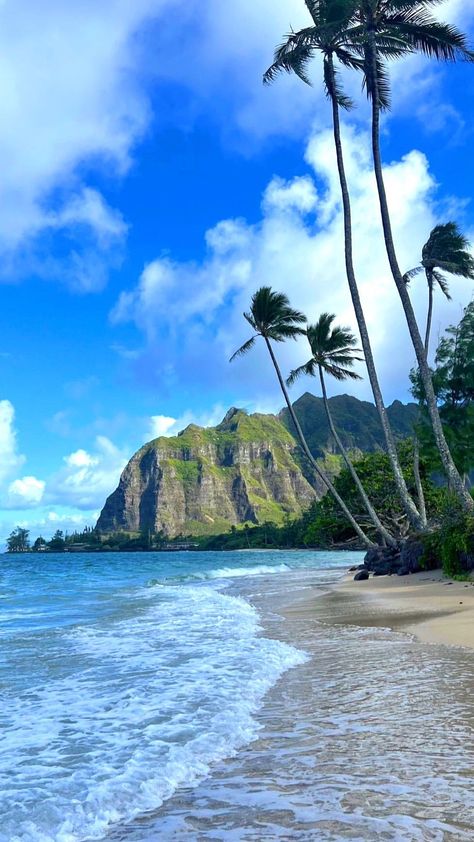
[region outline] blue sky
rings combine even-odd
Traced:
[[[99,4],[90,0],[5,0],[0,6],[0,191],[0,283],[0,368],[3,383],[0,407],[0,540],[18,523],[31,527],[33,535],[91,524],[133,450],[158,433],[172,433],[190,422],[217,423],[231,403],[266,412],[279,409],[281,400],[262,349],[229,367],[228,357],[248,333],[241,315],[253,291],[264,282],[287,292],[293,303],[314,318],[323,310],[334,311],[344,323],[354,324],[343,272],[340,207],[327,103],[320,87],[320,66],[315,62],[313,90],[288,76],[263,89],[260,78],[284,32],[308,23],[303,0],[256,0],[217,0],[106,0]],[[453,219],[474,236],[472,149],[474,70],[469,66],[437,67],[415,56],[393,68],[394,108],[383,127],[386,174],[401,262],[406,268],[418,262],[420,248],[433,224]],[[388,275],[380,233],[367,137],[367,109],[356,78],[345,82],[360,107],[346,118],[344,134],[353,201],[356,265],[387,402],[408,397],[407,372],[413,361],[400,308]],[[465,281],[452,283],[453,302],[437,301],[434,328],[438,332],[457,319],[473,292]],[[474,33],[474,11],[464,2],[449,0],[438,13]],[[304,345],[281,348],[282,366],[287,369],[307,358]],[[422,319],[426,293],[420,281],[413,288],[414,302]],[[370,398],[366,382],[350,387],[360,398]],[[301,382],[294,396],[313,384]]]

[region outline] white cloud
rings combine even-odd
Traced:
[[[150,116],[141,78],[141,60],[134,37],[144,23],[169,5],[168,0],[107,0],[101,4],[81,0],[68,5],[60,1],[5,0],[0,5],[0,150],[1,166],[0,251],[4,254],[3,271],[15,271],[31,264],[38,255],[32,239],[40,233],[63,230],[78,243],[71,248],[69,262],[74,263],[68,280],[83,289],[92,289],[94,272],[98,269],[98,286],[104,282],[106,264],[113,258],[126,233],[126,227],[119,213],[108,206],[99,192],[83,182],[78,166],[106,167],[109,174],[121,175],[129,168],[133,146],[144,133]],[[47,273],[57,276],[64,267],[39,255]]]
[[[135,147],[149,127],[152,115],[147,89],[172,84],[190,95],[174,98],[173,123],[187,126],[203,113],[212,118],[231,144],[259,143],[273,135],[304,137],[313,119],[323,129],[331,117],[322,87],[320,62],[314,61],[314,90],[287,74],[267,89],[262,86],[262,73],[271,61],[273,50],[292,26],[297,29],[311,22],[302,0],[241,0],[232,6],[219,0],[138,0],[104,0],[100,3],[78,0],[71,4],[56,0],[4,0],[0,5],[0,157],[2,164],[0,175],[0,231],[1,277],[30,273],[59,279],[82,292],[102,289],[110,268],[120,262],[128,226],[118,210],[111,207],[87,177],[91,170],[105,172],[108,178],[121,177],[129,169]],[[394,67],[399,103],[420,103],[419,91],[429,85],[430,98],[437,87],[437,74],[416,57]],[[461,0],[452,0],[439,13],[466,26],[472,23],[472,13]],[[346,83],[365,109],[359,95],[360,79],[351,73]],[[47,237],[60,237],[64,258],[56,258]],[[156,123],[169,119],[168,110],[161,112],[157,106]]]
[[[314,172],[314,182],[307,176],[286,183],[275,177],[264,192],[261,221],[252,225],[241,219],[221,221],[206,234],[207,254],[201,263],[178,263],[168,258],[155,260],[144,271],[136,288],[122,295],[111,316],[115,322],[133,321],[149,340],[147,363],[161,385],[194,389],[197,393],[203,384],[221,391],[226,381],[255,400],[264,400],[273,384],[263,347],[229,367],[227,358],[249,334],[241,315],[257,286],[265,284],[287,292],[294,306],[299,307],[313,320],[324,310],[335,312],[341,321],[356,327],[346,283],[343,256],[343,227],[332,134],[328,131],[313,134],[305,155]],[[355,257],[360,288],[378,365],[389,398],[404,396],[413,355],[398,297],[389,273],[382,236],[367,136],[347,126],[344,131],[347,166],[353,204]],[[425,155],[415,150],[384,167],[401,267],[405,270],[419,262],[421,247],[437,217],[435,197],[436,187]],[[465,282],[452,280],[453,304],[437,299],[435,321],[440,327],[458,318],[459,304],[468,302],[471,290]],[[278,349],[285,369],[306,359],[305,346],[289,343]],[[412,285],[412,294],[421,322],[424,318],[426,293],[421,279]],[[366,381],[362,386],[347,386],[359,396],[370,397]],[[276,406],[282,401],[276,393]]]
[[[168,417],[163,415],[151,416],[148,432],[148,438],[153,439],[162,436],[175,436],[189,425],[194,424],[203,427],[213,427],[220,423],[229,408],[220,403],[216,403],[207,411],[199,413],[192,410],[186,410],[177,418]]]
[[[30,530],[30,541],[40,536],[48,540],[58,529],[70,533],[76,531],[82,531],[86,526],[94,527],[100,511],[94,510],[77,513],[60,507],[56,509],[49,509],[39,508],[26,517],[20,512],[18,516],[10,514],[0,521],[0,545],[4,545],[9,534],[18,526]]]
[[[126,452],[115,446],[106,436],[96,436],[94,452],[89,452],[84,449],[78,449],[64,458],[64,466],[47,481],[45,492],[45,502],[60,505],[74,506],[80,509],[90,509],[102,506],[107,496],[115,489],[122,471],[129,457]]]
[[[8,487],[8,499],[9,507],[19,509],[33,507],[37,506],[41,501],[43,497],[45,486],[45,482],[33,476],[26,476],[22,478],[14,480]]]
[[[154,439],[162,436],[171,435],[173,434],[169,432],[176,425],[176,419],[172,417],[161,415],[151,416],[149,427],[149,438]]]
[[[7,400],[0,400],[0,486],[14,474],[24,463],[25,457],[18,452],[17,434],[14,425],[15,412],[12,403]]]

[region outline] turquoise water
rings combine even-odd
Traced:
[[[239,582],[262,580],[265,585],[294,570],[313,570],[316,582],[336,578],[350,561],[346,554],[241,552],[233,553],[204,553],[3,556],[0,562],[0,818],[0,842],[38,842],[104,839],[112,830],[155,810],[178,790],[203,780],[214,765],[254,739],[259,727],[255,717],[267,692],[287,670],[305,662],[308,655],[286,642],[262,635],[256,608],[239,591]]]

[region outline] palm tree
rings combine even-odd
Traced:
[[[289,396],[288,391],[272,346],[272,342],[282,342],[288,339],[296,339],[306,332],[301,326],[306,322],[306,317],[300,312],[291,308],[288,298],[285,294],[272,291],[271,287],[263,286],[252,297],[250,311],[242,314],[255,333],[229,358],[231,362],[237,357],[245,354],[252,349],[258,337],[263,338],[275,369],[280,386],[299,440],[304,453],[316,473],[336,500],[357,534],[366,547],[374,547],[373,543],[361,528],[338,493],[330,479],[316,462],[309,448]]]
[[[356,347],[357,341],[349,329],[337,326],[332,327],[335,318],[334,314],[323,313],[316,324],[308,326],[306,333],[312,353],[310,360],[291,372],[286,384],[291,385],[303,374],[311,376],[319,375],[324,405],[330,430],[358,490],[375,528],[390,545],[396,546],[396,541],[380,520],[366,493],[355,468],[341,440],[333,421],[327,396],[325,377],[325,373],[330,375],[340,382],[350,379],[355,380],[363,379],[353,369],[354,361],[362,361],[363,357],[357,356],[360,351]]]
[[[437,284],[445,296],[450,300],[449,285],[444,273],[471,279],[474,279],[474,259],[468,250],[470,244],[455,222],[450,222],[433,227],[428,240],[423,247],[421,264],[403,275],[406,283],[424,270],[428,286],[428,306],[425,336],[425,351],[428,356],[432,319],[434,292],[435,284]]]
[[[474,261],[468,250],[469,246],[469,241],[462,233],[455,222],[434,226],[428,240],[423,247],[421,264],[404,274],[405,283],[409,283],[415,276],[424,271],[427,280],[428,290],[428,305],[424,344],[426,356],[428,357],[432,320],[434,292],[435,284],[439,286],[444,295],[450,300],[448,281],[443,273],[474,279]],[[416,433],[414,439],[414,472],[422,516],[426,519],[426,507],[419,469],[419,442]]]
[[[450,487],[455,491],[466,510],[474,510],[474,501],[466,488],[453,460],[443,430],[424,345],[418,326],[407,287],[400,269],[395,248],[382,167],[380,144],[380,115],[382,110],[388,108],[390,103],[390,87],[381,44],[385,44],[388,48],[398,46],[412,52],[416,51],[439,60],[452,61],[459,57],[469,60],[474,60],[474,54],[468,49],[466,36],[453,26],[439,22],[430,14],[429,7],[437,6],[441,0],[359,0],[355,14],[354,38],[359,37],[364,47],[364,65],[365,85],[372,104],[372,153],[386,249],[391,270],[403,307],[410,335],[415,351],[435,440]]]
[[[273,63],[264,75],[264,83],[270,83],[280,71],[293,72],[310,85],[306,67],[315,54],[321,53],[323,57],[324,83],[326,92],[332,107],[333,129],[343,209],[344,227],[344,247],[346,274],[358,326],[369,379],[385,438],[387,450],[398,491],[405,511],[413,527],[422,528],[423,521],[409,493],[400,463],[395,441],[386,411],[374,359],[364,312],[360,297],[353,261],[351,201],[346,177],[340,127],[340,108],[347,110],[352,107],[352,103],[342,90],[336,73],[335,60],[345,67],[362,70],[360,38],[354,36],[352,19],[356,6],[355,0],[341,0],[335,3],[330,0],[304,0],[314,24],[298,32],[291,33],[283,44],[276,50]],[[386,46],[382,41],[379,46],[384,56],[396,58],[406,48],[393,43]]]

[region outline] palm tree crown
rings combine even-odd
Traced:
[[[309,361],[291,372],[287,381],[288,385],[293,384],[297,378],[303,374],[314,376],[319,368],[339,381],[343,381],[347,379],[358,380],[362,378],[351,369],[356,361],[362,361],[361,350],[356,348],[357,340],[347,327],[332,326],[335,318],[334,314],[323,313],[315,325],[310,325],[306,331],[312,355]]]
[[[421,266],[414,270],[416,272],[424,269],[429,286],[434,286],[434,282],[438,283],[444,294],[449,298],[449,291],[448,284],[443,273],[474,279],[474,260],[469,250],[470,242],[461,231],[455,222],[434,226],[428,240],[423,247]]]
[[[425,350],[428,351],[433,307],[433,294],[436,283],[446,297],[450,300],[449,286],[445,274],[449,274],[466,278],[474,279],[474,259],[468,249],[470,245],[469,241],[453,221],[433,227],[428,240],[423,247],[421,264],[405,274],[404,279],[406,283],[424,270],[428,286],[429,298],[425,343]]]
[[[344,66],[353,69],[362,70],[363,66],[360,44],[352,37],[351,20],[355,10],[355,0],[304,0],[313,21],[313,25],[289,34],[283,44],[276,49],[273,63],[266,71],[263,78],[265,84],[271,83],[279,72],[284,71],[289,73],[293,72],[307,84],[311,84],[307,71],[307,66],[316,53],[321,52],[324,57],[324,82],[327,95],[336,100],[339,106],[348,109],[352,107],[352,102],[342,91],[332,66],[333,56]]]
[[[300,325],[304,324],[307,320],[304,314],[290,306],[288,297],[283,293],[273,292],[271,287],[263,286],[255,292],[251,300],[250,312],[244,312],[244,317],[256,333],[248,340],[232,355],[231,360],[248,352],[253,346],[258,336],[277,342],[282,342],[288,339],[295,339],[306,332]]]
[[[459,58],[470,61],[474,61],[474,54],[469,48],[466,35],[453,25],[438,21],[429,10],[441,4],[444,0],[360,0],[356,5],[353,21],[352,37],[363,45],[364,59],[364,83],[368,96],[377,100],[377,104],[381,109],[390,107],[390,92],[389,81],[383,59],[387,57],[396,58],[408,52],[420,52],[429,57],[444,61],[455,61]]]

